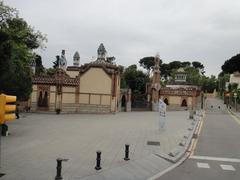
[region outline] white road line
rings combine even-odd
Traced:
[[[210,168],[209,164],[207,163],[201,163],[197,162],[198,169],[199,168]]]
[[[223,170],[234,171],[235,171],[235,168],[231,165],[220,165]]]
[[[204,160],[218,161],[229,162],[240,163],[240,159],[230,158],[226,158],[216,157],[202,156],[190,156],[189,158],[191,159]]]

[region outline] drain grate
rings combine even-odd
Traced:
[[[147,145],[149,145],[160,146],[160,142],[158,141],[147,141]]]

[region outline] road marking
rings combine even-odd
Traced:
[[[223,170],[234,171],[235,171],[235,168],[231,165],[220,165]]]
[[[205,156],[190,156],[190,159],[205,160],[218,161],[229,162],[240,163],[240,159],[230,158],[215,157]]]
[[[198,169],[199,168],[210,168],[209,164],[207,163],[201,163],[197,162]]]

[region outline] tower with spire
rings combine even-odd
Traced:
[[[160,61],[160,57],[158,53],[155,57],[154,62],[155,60],[155,65],[153,69],[153,73],[152,86],[152,111],[158,111],[158,105],[160,96],[159,95],[159,91],[161,87],[160,82],[160,67],[159,65]]]
[[[98,57],[97,59],[100,60],[106,60],[107,52],[103,44],[104,43],[101,43],[97,51]]]
[[[73,66],[74,66],[78,67],[80,63],[80,56],[78,52],[79,51],[76,51],[73,57]]]

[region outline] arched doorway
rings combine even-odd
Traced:
[[[165,97],[164,102],[166,105],[169,105],[168,99],[166,98]]]
[[[42,107],[48,107],[48,94],[45,90],[44,97],[42,103]]]
[[[123,95],[121,101],[121,111],[126,111],[126,99],[125,95]]]
[[[183,107],[187,107],[187,103],[186,99],[183,99],[181,106]]]
[[[43,98],[42,95],[42,91],[40,91],[37,104],[39,108],[40,107],[42,106],[42,102]]]

